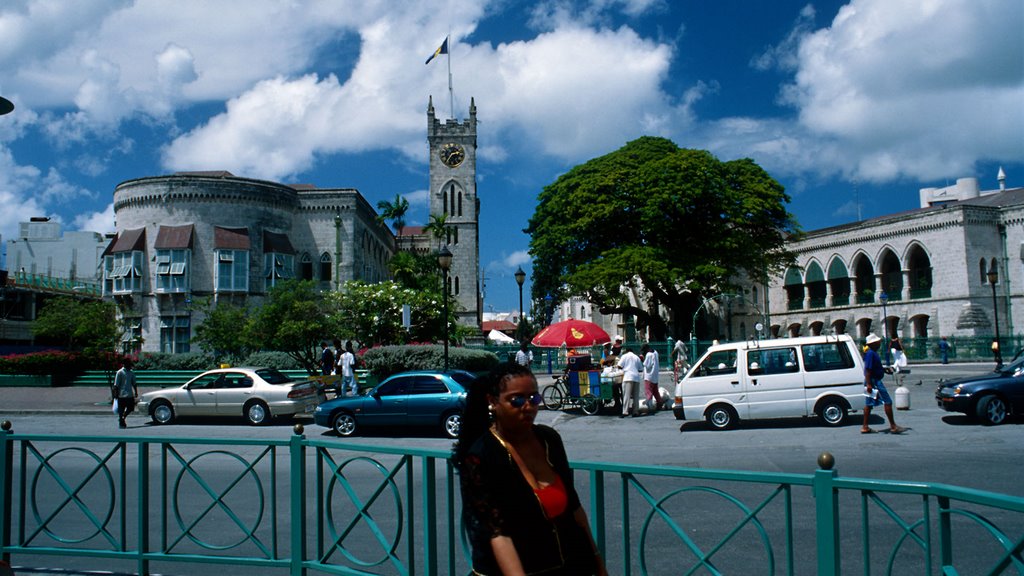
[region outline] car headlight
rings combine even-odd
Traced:
[[[317,413],[322,411],[322,406],[319,406],[319,405],[315,408],[315,412],[317,412]]]
[[[957,386],[953,389],[954,395],[961,395],[963,392],[963,387],[961,386]]]

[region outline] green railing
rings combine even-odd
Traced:
[[[140,575],[191,565],[275,568],[296,576],[310,572],[342,574],[465,574],[470,569],[458,511],[457,478],[445,451],[358,445],[331,438],[307,439],[298,426],[292,437],[280,440],[81,436],[73,441],[58,436],[14,434],[7,423],[0,435],[0,554],[3,560],[74,558],[76,567],[109,569],[128,564]],[[593,533],[612,574],[840,574],[895,574],[1024,573],[1024,498],[931,483],[888,481],[839,477],[826,453],[813,474],[763,473],[574,461],[578,488],[589,510]]]

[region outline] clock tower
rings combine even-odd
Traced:
[[[480,286],[479,253],[479,204],[476,181],[477,124],[475,101],[471,99],[468,118],[461,122],[454,118],[442,121],[436,117],[431,97],[427,108],[430,185],[430,216],[444,218],[448,230],[445,238],[441,240],[430,239],[432,248],[436,250],[446,244],[453,257],[449,273],[450,293],[459,306],[458,321],[464,325],[480,327],[482,319],[482,302]]]

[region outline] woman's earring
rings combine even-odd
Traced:
[[[493,404],[488,404],[488,416],[490,420],[493,420],[495,415],[495,409]]]

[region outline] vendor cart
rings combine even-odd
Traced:
[[[586,414],[591,415],[597,414],[601,408],[614,402],[613,387],[616,383],[621,384],[622,375],[620,370],[617,383],[615,375],[604,375],[598,370],[577,371],[569,370],[562,375],[555,377],[555,382],[545,387],[542,392],[542,398],[546,407],[552,410],[579,408]]]

